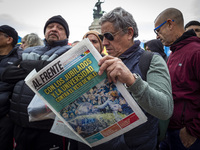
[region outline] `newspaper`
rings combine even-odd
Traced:
[[[98,62],[101,56],[88,39],[84,39],[75,46],[52,62],[37,73],[31,73],[25,81],[28,86],[39,96],[56,115],[65,126],[58,134],[63,134],[67,137],[83,142],[91,147],[96,146],[112,139],[130,130],[147,121],[146,117],[133,98],[126,89],[122,83],[118,82],[116,84],[108,82],[105,71],[100,77],[98,74],[99,67]],[[57,121],[57,125],[61,125],[59,121]],[[62,130],[66,129],[66,133]]]

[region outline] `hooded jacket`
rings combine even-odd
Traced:
[[[172,89],[174,104],[174,112],[172,116],[170,121],[169,128],[174,129],[180,129],[185,127],[190,134],[195,137],[200,138],[200,71],[199,67],[200,63],[200,40],[195,34],[193,30],[189,30],[182,35],[171,47],[172,52],[169,57],[167,65],[168,65],[169,70],[171,78],[172,85]]]

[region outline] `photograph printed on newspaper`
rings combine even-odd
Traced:
[[[78,137],[81,141],[90,146],[95,146],[105,142],[130,130],[146,121],[146,117],[122,83],[118,82],[116,84],[107,82],[106,73],[100,76],[98,74],[99,67],[98,64],[99,59],[102,57],[93,46],[88,39],[84,39],[84,40],[52,62],[30,78],[26,82],[31,89],[43,100],[45,101],[47,105],[66,126],[70,130]]]

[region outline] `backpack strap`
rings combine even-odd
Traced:
[[[150,64],[153,56],[155,54],[153,53],[148,51],[144,51],[139,60],[139,64],[138,64],[142,75],[142,79],[146,81],[146,76],[149,69]]]
[[[153,55],[157,53],[155,53],[147,51],[145,51],[141,56],[139,60],[139,65],[138,63],[142,76],[143,80],[147,81],[146,80],[146,76],[149,69],[149,68]],[[159,144],[165,137],[169,122],[170,119],[166,120],[160,120],[159,118],[158,122],[159,120],[158,129],[158,135],[157,137],[158,141],[158,145],[156,146],[159,146]]]

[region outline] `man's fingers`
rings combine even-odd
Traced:
[[[100,65],[99,71],[98,74],[101,75],[102,75],[105,70],[108,70],[106,69],[114,63],[114,60],[115,58],[111,56],[106,57],[108,56],[106,56],[101,59],[100,60],[98,64]]]
[[[101,66],[104,62],[105,61],[111,59],[115,58],[114,57],[107,55],[103,57],[99,60],[98,65]]]

